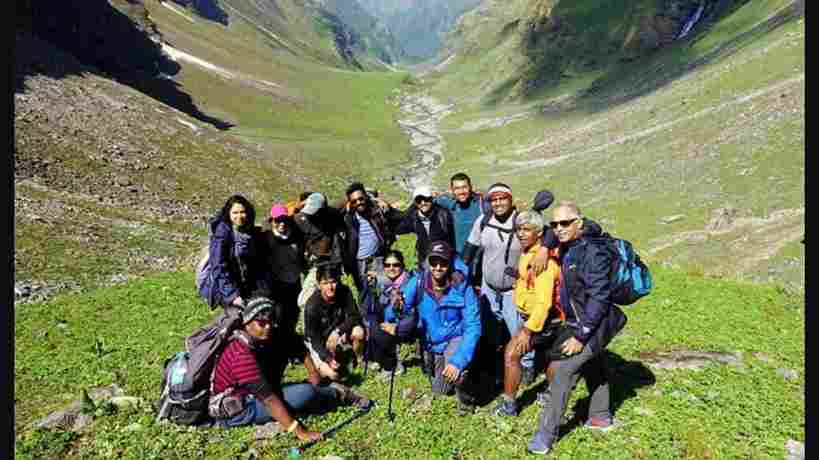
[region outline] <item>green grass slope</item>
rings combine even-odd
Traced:
[[[85,286],[100,284],[117,274],[135,275],[187,265],[206,234],[203,222],[232,193],[244,193],[256,204],[260,222],[273,200],[291,200],[305,189],[322,190],[335,199],[352,178],[364,180],[369,186],[390,189],[390,182],[380,173],[386,163],[407,157],[408,141],[394,122],[399,110],[389,102],[406,75],[394,72],[354,72],[343,68],[330,37],[324,34],[299,3],[276,2],[282,16],[241,13],[242,0],[222,4],[231,17],[228,26],[196,16],[192,11],[150,0],[141,5],[114,1],[113,5],[137,20],[149,22],[166,44],[192,57],[177,60],[182,69],[173,77],[178,93],[204,114],[234,125],[227,131],[219,131],[125,85],[96,74],[50,44],[25,35],[18,35],[18,66],[31,69],[16,94],[16,280],[73,281]],[[75,69],[69,76],[55,77],[64,68]]]
[[[541,188],[550,188],[559,199],[577,199],[585,214],[602,222],[611,232],[632,239],[651,260],[680,266],[697,273],[779,283],[797,290],[804,286],[804,158],[804,3],[750,1],[738,6],[686,39],[600,69],[570,71],[518,99],[509,100],[495,83],[499,75],[515,75],[513,67],[503,66],[500,58],[525,60],[514,41],[517,32],[503,31],[502,24],[514,24],[526,11],[505,10],[505,20],[487,21],[487,29],[471,28],[471,34],[486,42],[466,42],[449,65],[423,78],[433,94],[459,102],[458,112],[445,120],[446,161],[437,178],[442,187],[453,172],[467,170],[483,187],[494,181],[507,181],[524,200]],[[564,54],[580,55],[571,43],[567,43]]]
[[[626,310],[630,322],[610,347],[609,361],[613,384],[612,397],[617,417],[625,423],[622,429],[603,436],[575,427],[556,445],[556,458],[598,458],[601,451],[616,459],[649,458],[782,458],[787,439],[804,440],[804,301],[771,287],[697,277],[683,272],[655,267],[656,291]],[[79,434],[33,430],[32,422],[78,397],[83,389],[115,383],[128,395],[152,401],[158,397],[160,369],[165,359],[180,349],[185,336],[212,316],[203,302],[195,296],[191,272],[158,274],[118,287],[99,289],[84,295],[63,295],[48,303],[28,305],[15,311],[15,453],[18,458],[244,458],[255,454],[278,459],[296,441],[286,434],[269,441],[253,441],[253,428],[197,430],[156,423],[149,407],[126,409],[96,418],[92,426]],[[393,425],[385,419],[389,384],[370,377],[359,388],[381,403],[374,411],[309,451],[305,458],[319,458],[328,454],[349,458],[526,458],[525,445],[536,427],[539,405],[527,405],[519,418],[500,420],[489,414],[490,404],[471,417],[456,418],[454,398],[436,398],[430,411],[417,411],[400,394],[409,387],[428,394],[429,386],[417,367],[408,367],[408,373],[396,380],[394,409],[398,415]],[[686,349],[740,354],[740,365],[711,364],[700,370],[652,370],[644,366],[645,353]],[[324,429],[353,413],[348,407],[325,416],[309,418],[306,422],[315,429]],[[588,393],[581,383],[570,401],[568,417],[582,417]],[[305,377],[303,370],[290,368],[285,380],[297,381]],[[522,391],[524,399],[531,402],[541,383]],[[797,369],[796,379],[784,380],[778,369]],[[400,246],[410,254],[411,241],[402,239]]]

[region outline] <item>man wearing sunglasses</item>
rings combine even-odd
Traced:
[[[282,322],[285,313],[282,305],[266,297],[255,297],[246,303],[241,313],[242,328],[236,331],[220,357],[214,369],[212,395],[209,402],[209,414],[223,426],[233,427],[251,424],[263,424],[273,421],[302,440],[316,440],[321,438],[321,433],[307,429],[295,416],[325,412],[342,403],[355,404],[361,408],[370,405],[369,399],[340,384],[320,385],[320,376],[312,359],[297,333],[283,328]],[[283,384],[285,368],[292,362],[301,362],[306,369],[308,383]]]
[[[564,358],[550,362],[547,370],[551,403],[543,408],[540,415],[539,426],[528,446],[530,452],[543,455],[548,454],[557,438],[559,425],[565,411],[572,389],[580,377],[584,377],[590,395],[589,416],[584,426],[596,430],[607,431],[615,426],[610,409],[610,395],[603,351],[609,342],[625,325],[627,319],[621,309],[612,303],[609,270],[612,263],[611,254],[603,248],[591,242],[590,235],[583,232],[584,221],[578,205],[571,201],[562,201],[553,211],[550,225],[559,243],[559,258],[562,280],[559,290],[559,302],[574,333],[559,346]]]
[[[434,202],[431,187],[423,185],[416,188],[413,193],[413,203],[407,210],[404,217],[395,229],[396,234],[403,234],[414,233],[416,237],[416,258],[419,270],[427,269],[426,263],[432,241],[445,241],[451,248],[454,244],[455,234],[452,215],[450,211]]]
[[[346,225],[346,241],[344,255],[344,261],[345,271],[351,275],[359,292],[363,291],[367,279],[366,274],[371,271],[375,271],[379,279],[383,279],[383,256],[395,241],[395,234],[393,229],[401,220],[403,216],[399,211],[385,205],[380,205],[373,202],[362,183],[356,181],[347,188],[346,193],[348,204],[348,208],[344,216],[344,221]]]
[[[430,270],[418,274],[403,286],[404,308],[410,311],[415,310],[418,316],[417,328],[425,351],[431,354],[433,369],[431,377],[432,391],[437,394],[448,394],[454,389],[458,402],[458,410],[461,415],[474,412],[475,397],[479,379],[474,374],[476,370],[473,361],[477,345],[481,335],[481,320],[477,297],[466,279],[466,274],[454,269],[454,251],[446,241],[433,241],[431,245],[427,261]]]

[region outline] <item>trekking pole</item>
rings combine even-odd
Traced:
[[[393,367],[390,377],[390,384],[388,406],[388,410],[387,415],[388,419],[391,423],[394,421],[395,415],[392,411],[392,406],[394,390],[394,381],[396,369],[397,368],[400,357],[398,352],[400,347],[396,343],[396,363]]]
[[[288,458],[294,460],[300,459],[302,454],[308,449],[322,440],[330,437],[337,431],[343,427],[353,422],[353,421],[369,412],[372,407],[375,403],[373,400],[367,407],[363,407],[350,417],[332,426],[321,432],[322,438],[319,440],[310,440],[297,447],[292,447],[288,449]]]

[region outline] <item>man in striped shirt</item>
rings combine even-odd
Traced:
[[[294,433],[301,440],[321,439],[321,434],[307,429],[295,418],[294,414],[318,413],[331,409],[340,403],[352,403],[366,408],[371,402],[348,387],[334,383],[327,386],[319,386],[320,378],[317,370],[300,337],[292,330],[284,326],[284,310],[282,305],[264,297],[258,297],[247,303],[242,313],[243,328],[236,331],[220,357],[214,371],[212,394],[208,412],[223,425],[231,427],[252,424],[264,424],[275,420],[290,433]],[[301,361],[307,370],[309,383],[283,385],[282,380],[287,364],[294,361]]]

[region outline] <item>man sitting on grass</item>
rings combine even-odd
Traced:
[[[340,281],[341,273],[337,264],[318,266],[317,273],[318,288],[307,301],[304,314],[304,327],[306,344],[321,376],[336,381],[342,378],[347,365],[352,358],[354,367],[363,360],[365,333],[361,316],[350,289]],[[350,346],[355,356],[351,356],[348,349]]]
[[[321,434],[306,428],[295,418],[293,414],[321,413],[341,403],[351,403],[363,407],[368,407],[371,401],[342,385],[333,383],[328,386],[318,386],[321,378],[300,336],[286,327],[286,313],[282,305],[265,297],[255,297],[246,304],[241,313],[243,328],[235,331],[233,337],[219,358],[214,371],[213,390],[208,411],[221,425],[231,427],[252,424],[264,424],[274,420],[290,433],[294,433],[300,440],[315,440],[321,438]],[[309,383],[282,385],[284,371],[290,361],[301,361],[307,370]]]
[[[481,335],[481,319],[477,296],[467,281],[465,274],[454,269],[454,250],[445,241],[436,241],[431,244],[429,255],[427,259],[429,270],[420,273],[407,282],[403,289],[405,309],[417,309],[419,333],[424,349],[431,354],[433,367],[431,379],[433,393],[448,394],[454,389],[457,396],[459,415],[474,412],[476,378],[472,375],[475,350]]]

